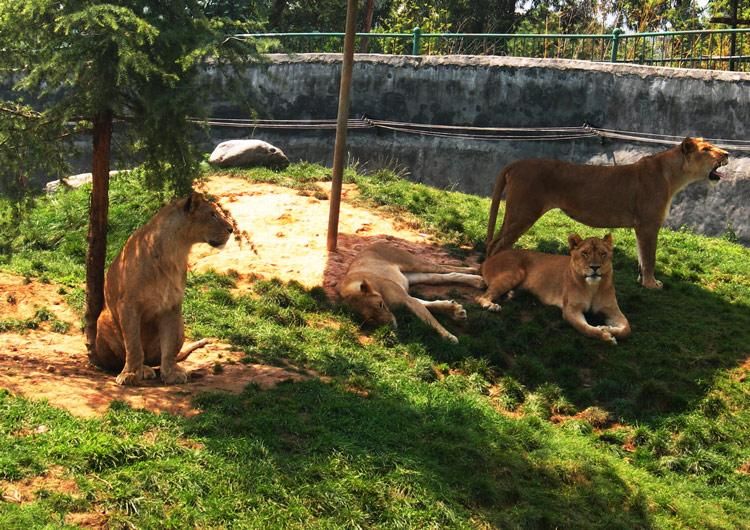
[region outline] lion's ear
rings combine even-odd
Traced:
[[[202,197],[198,192],[193,191],[190,195],[185,202],[184,207],[183,206],[185,212],[192,213],[197,208],[200,201]]]
[[[361,293],[365,294],[369,294],[373,292],[373,290],[371,286],[367,280],[363,279],[360,285],[360,289]]]
[[[608,246],[612,247],[613,245],[613,238],[611,233],[607,233],[603,238],[603,240]]]
[[[681,144],[681,149],[684,154],[689,154],[697,149],[697,144],[694,138],[686,137]]]
[[[568,237],[569,249],[572,250],[576,248],[583,240],[580,235],[573,233],[575,234],[570,234]]]

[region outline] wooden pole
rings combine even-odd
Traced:
[[[328,231],[327,236],[327,251],[335,251],[337,247],[338,227],[344,163],[346,151],[347,123],[349,108],[354,49],[355,29],[357,0],[347,0],[346,30],[344,42],[343,59],[340,86],[336,133],[333,164],[333,178],[331,190]]]

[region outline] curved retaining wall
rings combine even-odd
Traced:
[[[576,61],[467,56],[433,57],[357,55],[353,75],[351,116],[367,115],[375,119],[447,125],[527,127],[580,126],[585,122],[604,128],[682,136],[687,135],[750,141],[750,74]],[[569,141],[490,141],[429,137],[382,130],[350,130],[348,146],[350,157],[370,168],[394,166],[407,170],[414,181],[488,195],[497,172],[504,165],[519,158],[550,157],[585,163],[614,164],[627,163],[665,147],[635,142],[608,141],[592,138]],[[305,54],[296,56],[274,55],[248,71],[243,95],[260,118],[289,119],[330,119],[336,116],[341,56],[328,54]],[[730,227],[745,244],[750,244],[750,152],[734,153],[725,173],[729,178],[718,185],[694,184],[676,196],[666,224],[675,227],[685,225],[708,235],[720,235]],[[331,164],[334,131],[286,131],[213,128],[205,146],[210,151],[213,142],[238,137],[259,137],[281,146],[292,160],[303,159]],[[250,116],[243,106],[219,100],[210,102],[213,116],[238,118]],[[212,71],[214,83],[224,83],[222,72]]]

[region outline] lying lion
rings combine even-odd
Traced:
[[[457,344],[458,339],[444,328],[432,315],[430,311],[445,312],[455,320],[466,320],[466,312],[461,305],[452,300],[425,301],[409,295],[408,290],[411,285],[419,283],[427,284],[462,283],[478,288],[484,287],[484,283],[476,268],[450,266],[431,263],[408,252],[381,242],[370,246],[360,253],[351,264],[345,276],[340,282],[339,292],[345,304],[364,318],[365,322],[377,325],[390,324],[396,327],[396,320],[391,310],[404,305],[423,321],[432,327],[446,340]]]
[[[106,275],[104,288],[105,306],[97,321],[96,348],[90,359],[94,364],[108,371],[121,371],[115,381],[121,385],[136,385],[142,380],[156,377],[152,367],[159,366],[162,381],[168,385],[187,382],[187,373],[177,365],[178,353],[184,342],[184,328],[181,310],[185,287],[189,252],[193,244],[203,242],[218,248],[225,244],[233,229],[220,210],[199,193],[193,192],[189,197],[165,206],[146,224],[133,233],[111,265]]]
[[[608,234],[603,239],[592,237],[584,240],[576,233],[569,236],[570,256],[554,255],[519,249],[501,251],[488,258],[482,265],[482,274],[488,286],[487,291],[477,300],[483,308],[493,311],[500,311],[500,307],[494,300],[516,288],[529,291],[545,304],[560,307],[563,311],[563,317],[577,330],[585,335],[616,344],[618,338],[624,338],[630,334],[629,322],[619,309],[613,283],[612,254],[612,237]],[[605,325],[591,326],[583,315],[588,312],[605,316]]]
[[[558,208],[577,221],[595,227],[634,227],[636,233],[641,284],[649,288],[660,288],[663,284],[654,278],[657,237],[658,232],[667,214],[673,195],[692,182],[707,178],[716,182],[722,177],[716,170],[728,162],[728,153],[699,138],[688,137],[679,145],[660,153],[644,157],[632,164],[613,166],[580,165],[554,160],[521,160],[506,166],[498,175],[492,197],[487,236],[487,256],[508,249],[548,210]],[[500,199],[504,191],[506,196],[505,214],[499,234],[493,238]]]

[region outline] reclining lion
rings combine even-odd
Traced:
[[[681,144],[660,153],[644,157],[632,164],[613,166],[579,165],[555,160],[520,160],[505,167],[497,177],[492,197],[487,235],[487,256],[508,249],[548,210],[559,208],[576,221],[598,228],[633,227],[636,233],[641,284],[649,288],[660,288],[663,284],[654,278],[657,238],[658,232],[667,214],[673,195],[692,182],[704,179],[718,180],[722,177],[716,170],[728,162],[728,153],[699,138],[687,137]],[[499,234],[493,238],[500,199],[504,191],[506,196],[505,214]]]
[[[432,315],[431,311],[445,312],[455,320],[466,320],[466,312],[461,305],[452,300],[424,301],[408,294],[409,285],[420,283],[428,284],[461,283],[482,289],[484,283],[476,268],[441,265],[424,260],[408,252],[380,241],[370,246],[360,253],[351,264],[345,276],[339,284],[339,292],[345,304],[364,318],[365,322],[377,325],[391,324],[396,328],[397,322],[391,310],[396,307],[405,306],[424,322],[433,328],[446,340],[457,344],[458,339],[444,328]]]
[[[196,191],[187,198],[176,201],[164,207],[146,224],[132,234],[107,271],[104,289],[105,305],[98,319],[95,351],[90,360],[96,365],[108,371],[120,372],[115,381],[121,385],[136,385],[142,380],[156,377],[152,367],[159,366],[162,381],[167,384],[185,383],[187,379],[186,371],[177,366],[178,354],[184,342],[184,327],[181,310],[185,287],[189,252],[194,243],[206,242],[214,247],[223,247],[234,229],[218,208]]]
[[[494,300],[516,288],[529,291],[545,304],[561,307],[564,318],[577,330],[587,336],[617,344],[617,338],[623,338],[630,334],[629,322],[619,309],[613,282],[612,255],[612,238],[609,233],[603,239],[592,237],[584,240],[575,233],[569,237],[570,256],[555,255],[526,250],[516,249],[501,251],[488,258],[482,265],[482,274],[488,286],[486,292],[476,300],[482,307],[491,311],[500,311],[500,307]],[[588,312],[605,316],[605,325],[591,326],[583,315]]]

